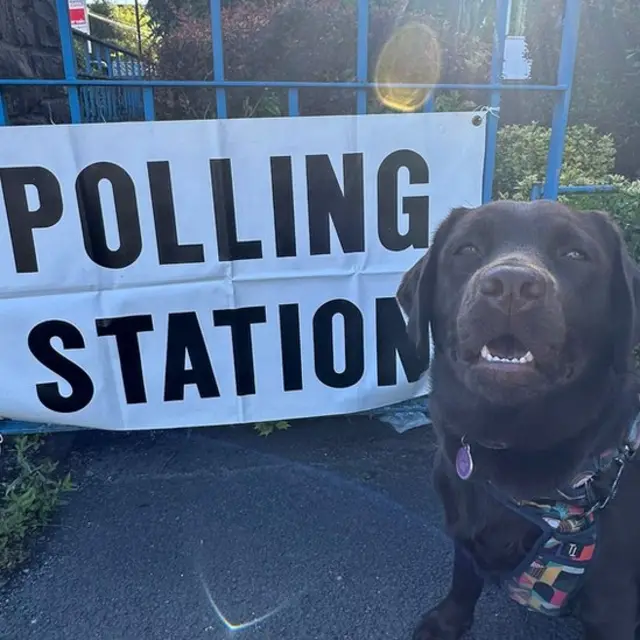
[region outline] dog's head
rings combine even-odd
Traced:
[[[437,363],[447,367],[455,380],[475,396],[497,406],[511,407],[541,398],[581,379],[599,367],[627,372],[633,347],[640,339],[640,273],[627,252],[619,230],[605,213],[593,211],[576,212],[556,202],[519,203],[501,200],[475,209],[456,209],[442,222],[426,255],[404,276],[396,297],[408,319],[408,332],[422,357],[428,359],[430,328]]]

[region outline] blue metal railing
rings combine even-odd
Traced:
[[[356,72],[354,81],[337,82],[263,81],[231,81],[225,79],[221,0],[210,0],[213,74],[213,80],[189,81],[159,79],[142,65],[135,66],[133,53],[74,33],[70,25],[67,0],[56,0],[64,76],[58,79],[16,79],[0,78],[0,126],[10,124],[3,98],[3,89],[10,87],[66,87],[71,123],[117,120],[155,120],[154,91],[159,88],[186,88],[207,87],[215,89],[217,118],[227,118],[227,89],[258,88],[285,89],[288,94],[288,117],[300,117],[300,89],[356,89],[356,114],[366,114],[368,93],[378,86],[369,80],[368,63],[369,0],[357,0]],[[496,8],[490,81],[486,83],[455,83],[423,84],[385,83],[388,88],[430,89],[432,93],[422,108],[426,113],[435,110],[435,94],[451,90],[483,90],[487,92],[489,109],[482,199],[486,202],[492,198],[500,101],[503,91],[548,92],[555,96],[551,138],[547,161],[545,186],[538,185],[532,196],[556,199],[559,193],[574,188],[560,187],[559,180],[571,95],[571,88],[577,48],[581,0],[565,0],[562,28],[562,40],[556,84],[502,83],[502,71],[511,0],[495,0]],[[30,425],[20,422],[7,421],[2,424],[2,432],[17,432],[61,430],[66,428],[49,425]],[[81,55],[77,57],[73,38],[81,38]],[[132,73],[121,73],[129,63]],[[121,66],[120,59],[130,61]],[[579,190],[595,190],[590,187]]]
[[[300,116],[299,90],[307,88],[356,89],[356,113],[365,114],[367,110],[367,95],[376,85],[368,80],[368,53],[369,5],[368,0],[357,0],[356,78],[352,82],[225,81],[221,0],[210,0],[212,43],[213,79],[198,81],[160,80],[144,73],[140,77],[111,75],[106,78],[86,73],[86,68],[79,72],[74,49],[74,33],[70,26],[67,0],[56,0],[64,73],[64,79],[0,79],[0,125],[9,124],[2,99],[3,87],[36,86],[58,86],[67,88],[71,123],[101,120],[118,119],[126,120],[133,119],[155,120],[154,89],[161,87],[210,87],[215,89],[218,118],[227,118],[227,90],[234,88],[278,88],[288,90],[288,116]],[[387,87],[421,88],[439,92],[450,90],[485,90],[490,93],[488,104],[491,113],[497,117],[502,91],[541,91],[556,94],[551,139],[548,155],[545,192],[546,198],[556,198],[557,194],[571,94],[571,85],[576,56],[581,0],[566,0],[562,25],[562,42],[556,84],[503,83],[501,77],[510,0],[496,0],[496,13],[491,77],[489,83],[419,84],[388,83]],[[494,173],[498,123],[496,117],[490,117],[488,123],[483,192],[483,200],[491,199]],[[121,93],[118,99],[124,107],[119,110],[109,106],[95,107],[92,95],[86,88],[98,92],[100,87],[120,88]],[[422,109],[431,112],[434,107],[433,93]]]
[[[607,184],[595,184],[591,185],[563,185],[557,187],[557,192],[559,195],[564,194],[581,194],[604,193],[611,193],[618,190],[618,186]],[[542,183],[535,183],[532,187],[530,194],[530,198],[532,201],[542,199],[548,199],[545,193],[546,185]]]
[[[137,54],[124,48],[108,43],[79,31],[72,30],[77,78],[93,80],[107,79],[112,81],[116,79],[143,80],[153,78],[155,69]],[[144,91],[143,87],[116,86],[92,85],[78,87],[82,122],[102,122],[136,121],[145,119]]]

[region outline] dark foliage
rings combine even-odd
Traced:
[[[261,0],[257,2],[236,2],[224,8],[222,15],[226,78],[233,80],[309,81],[349,81],[355,78],[356,54],[356,3],[351,0],[294,0],[284,3],[280,0]],[[369,75],[370,79],[381,48],[398,25],[411,20],[430,23],[437,29],[442,49],[442,81],[486,81],[490,60],[490,47],[478,37],[460,36],[447,21],[439,24],[424,12],[399,9],[397,3],[378,3],[371,7],[369,26]],[[165,79],[211,79],[214,72],[209,17],[178,12],[173,29],[163,37],[158,50],[158,68]],[[162,118],[198,118],[215,116],[214,92],[208,90],[159,92]],[[286,97],[284,93],[243,90],[230,92],[230,113],[241,116],[286,113]],[[354,113],[355,93],[350,90],[301,90],[301,110],[307,115]],[[370,109],[377,112],[382,109],[370,95]],[[475,97],[470,94],[459,97],[459,101]]]

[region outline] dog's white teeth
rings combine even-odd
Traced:
[[[531,352],[529,351],[523,356],[519,358],[504,358],[492,355],[487,346],[486,345],[482,347],[480,355],[482,359],[490,362],[494,362],[510,364],[527,364],[533,362],[534,358]]]

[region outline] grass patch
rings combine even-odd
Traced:
[[[4,444],[0,456],[0,578],[6,579],[10,573],[23,564],[29,557],[29,543],[33,535],[39,531],[49,522],[54,511],[61,501],[62,494],[74,488],[69,474],[61,478],[57,472],[57,463],[43,457],[40,452],[43,442],[42,435],[34,436],[19,436]]]

